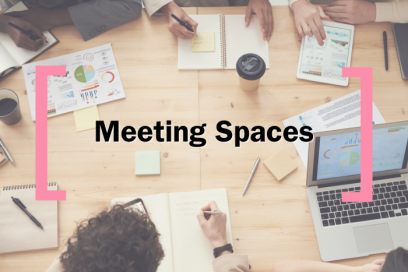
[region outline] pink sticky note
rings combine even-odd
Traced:
[[[47,105],[48,95],[47,97],[48,89],[48,76],[61,76],[66,74],[66,66],[37,66],[36,69],[36,143],[36,200],[66,200],[66,192],[58,190],[56,191],[48,191],[47,185],[48,181],[47,170],[48,157],[47,132],[47,113],[48,109]]]
[[[373,140],[372,111],[373,100],[372,89],[372,77],[373,69],[370,67],[354,67],[350,68],[342,68],[342,77],[361,77],[361,192],[342,192],[342,202],[372,202],[373,200],[372,192],[373,182],[373,171],[372,167],[373,153]]]

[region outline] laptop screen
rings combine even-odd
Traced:
[[[333,178],[337,178],[360,174],[361,150],[361,144],[360,131],[356,132],[316,137],[314,164],[313,175],[313,180],[321,180]],[[407,164],[407,160],[408,126],[398,126],[373,130],[373,172],[379,172],[406,168]]]

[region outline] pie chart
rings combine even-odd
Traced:
[[[92,65],[82,65],[78,67],[77,68],[75,71],[75,78],[78,82],[85,83],[89,82],[90,81],[94,78],[95,74],[95,70]]]
[[[359,161],[360,157],[359,153],[355,152],[350,152],[343,154],[340,158],[340,164],[344,166],[351,166],[355,164]]]

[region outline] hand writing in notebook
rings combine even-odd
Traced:
[[[212,200],[210,203],[201,208],[201,211],[197,214],[197,218],[202,229],[205,235],[209,240],[212,244],[214,248],[220,247],[228,244],[226,233],[226,228],[227,216],[225,213],[219,214],[205,214],[204,211],[210,211],[219,210],[217,204]],[[229,253],[226,250],[225,253]]]
[[[196,31],[198,26],[198,24],[185,13],[176,3],[172,2],[169,3],[162,8],[162,11],[167,15],[169,22],[169,31],[175,35],[183,39],[189,39],[195,36]],[[171,15],[172,14],[173,14],[177,17],[183,22],[188,24],[194,32],[192,32],[188,30],[174,19]]]
[[[271,5],[269,0],[250,0],[247,7],[246,12],[245,20],[246,26],[249,26],[251,19],[252,14],[255,13],[259,19],[261,31],[263,32],[263,38],[265,41],[269,41],[272,35],[274,24],[272,9]]]
[[[36,51],[41,48],[44,44],[46,39],[41,30],[32,24],[23,20],[18,18],[14,18],[8,15],[0,15],[0,32],[7,33],[14,42],[18,47],[27,49],[32,51]],[[6,23],[10,22],[26,30],[35,32],[40,38],[34,41],[27,35],[16,29]]]

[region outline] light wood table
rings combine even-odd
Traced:
[[[273,7],[275,26],[269,46],[271,68],[263,76],[258,90],[250,93],[244,92],[238,87],[238,76],[235,70],[209,71],[199,71],[199,92],[200,122],[207,123],[207,146],[201,149],[201,189],[224,187],[228,190],[235,250],[239,253],[248,254],[250,263],[254,271],[271,271],[273,264],[280,260],[289,259],[298,259],[321,260],[306,191],[306,170],[297,153],[294,145],[283,140],[277,143],[255,143],[250,141],[241,144],[241,148],[235,148],[232,140],[227,143],[218,142],[215,138],[218,133],[215,125],[222,120],[228,120],[232,123],[231,131],[236,126],[246,126],[250,128],[258,125],[267,128],[274,125],[284,128],[281,121],[360,89],[360,80],[352,77],[348,88],[295,79],[301,41],[295,30],[292,13],[288,7]],[[401,79],[390,23],[372,23],[356,27],[351,65],[355,67],[373,67],[374,73],[374,101],[387,122],[407,119],[408,84]],[[285,150],[298,165],[298,169],[279,183],[261,162],[280,149]],[[198,14],[245,14],[245,6],[236,8],[198,8]],[[255,161],[259,155],[261,161],[246,195],[242,198],[242,193]],[[389,71],[385,72],[382,33],[385,29],[388,34]],[[361,265],[382,256],[369,256],[371,257],[337,262],[352,265]]]
[[[282,126],[283,120],[359,89],[359,79],[351,79],[348,88],[297,80],[295,76],[300,45],[300,40],[295,31],[291,12],[288,7],[274,7],[275,28],[270,44],[270,68],[262,79],[259,90],[252,93],[245,93],[239,89],[236,72],[227,70],[207,71],[177,71],[177,39],[168,32],[166,19],[149,19],[144,11],[141,18],[103,34],[85,43],[74,26],[62,27],[52,31],[61,43],[39,57],[38,60],[59,56],[108,43],[112,45],[126,93],[126,99],[98,106],[100,117],[103,121],[120,120],[121,127],[127,125],[138,127],[145,125],[152,126],[158,121],[172,120],[173,125],[185,125],[189,127],[207,122],[206,135],[207,145],[201,149],[189,147],[188,143],[127,142],[96,144],[94,130],[76,133],[73,114],[71,113],[49,119],[49,182],[59,182],[59,189],[67,190],[67,201],[59,201],[59,249],[0,255],[0,271],[44,271],[63,248],[66,240],[72,234],[76,223],[91,213],[108,207],[112,198],[225,187],[228,191],[235,249],[237,253],[247,254],[254,271],[270,271],[276,261],[284,259],[320,259],[316,238],[306,194],[305,179],[306,171],[292,144],[284,142],[274,143],[244,143],[241,148],[235,148],[232,142],[220,143],[215,140],[215,124],[221,120],[229,120],[233,125],[260,126]],[[387,122],[406,119],[405,114],[408,99],[407,84],[401,80],[390,23],[357,25],[353,53],[352,66],[374,67],[374,100]],[[18,165],[15,169],[10,163],[0,169],[0,187],[8,185],[31,184],[35,182],[35,125],[31,120],[22,71],[20,70],[0,82],[0,88],[11,88],[19,94],[23,118],[16,126],[6,126],[0,123],[0,135]],[[279,183],[274,178],[261,163],[245,197],[240,196],[255,160],[259,155],[263,161],[281,147],[298,163],[298,170]],[[135,177],[134,172],[134,153],[138,150],[160,150],[162,174],[158,176]],[[244,14],[245,8],[186,8],[188,14]],[[387,73],[383,66],[382,30],[388,31],[390,68]],[[340,262],[354,265],[366,263],[378,256]]]

